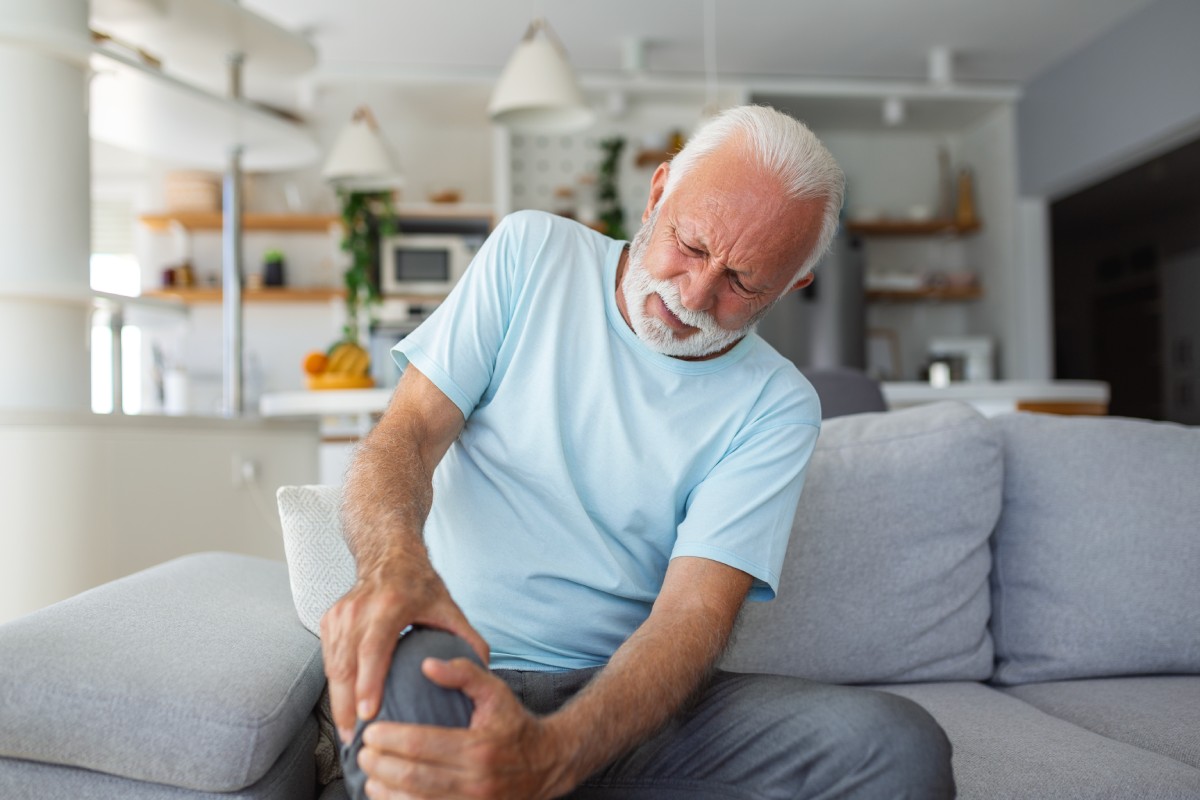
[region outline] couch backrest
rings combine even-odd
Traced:
[[[1004,506],[993,540],[992,614],[997,660],[995,682],[1007,684],[1128,674],[1200,673],[1200,429],[1142,420],[1014,414],[992,420],[1003,437],[1005,470]]]
[[[794,524],[778,597],[773,603],[749,603],[724,666],[728,669],[786,674],[835,683],[863,683],[987,679],[993,671],[993,650],[989,629],[989,537],[999,516],[1003,482],[1000,434],[991,423],[965,404],[948,402],[885,413],[853,415],[825,421],[810,467]]]

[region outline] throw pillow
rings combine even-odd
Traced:
[[[343,539],[339,514],[341,502],[341,488],[332,486],[284,486],[277,491],[277,498],[283,531],[284,543],[293,598],[299,618],[307,629],[318,635],[320,621],[325,612],[352,587],[356,579],[355,562]]]
[[[771,603],[748,603],[724,666],[730,670],[786,674],[832,683],[881,683],[986,679],[992,672],[993,648],[987,626],[990,610],[988,579],[991,562],[988,541],[1001,508],[1002,460],[999,433],[969,405],[948,402],[885,413],[859,414],[825,421],[811,461],[794,524],[778,597]]]
[[[995,682],[1006,684],[1137,674],[1200,673],[1200,491],[1200,429],[1140,420],[1017,414],[996,418],[1005,440],[1005,505],[994,538],[993,627],[998,659]]]

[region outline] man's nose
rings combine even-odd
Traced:
[[[718,281],[722,278],[720,273],[709,269],[705,266],[699,266],[692,269],[681,279],[680,288],[680,300],[684,307],[693,311],[706,311],[714,304]]]

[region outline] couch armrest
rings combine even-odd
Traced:
[[[298,622],[291,598],[284,564],[241,555],[210,553],[184,557],[107,584],[0,627],[0,756],[82,767],[114,775],[204,791],[237,791],[262,777],[302,727],[325,685],[319,641]]]

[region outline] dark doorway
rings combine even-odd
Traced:
[[[1196,272],[1200,271],[1200,143],[1199,139],[1052,204],[1051,208],[1056,376],[1061,379],[1087,379],[1108,381],[1112,390],[1110,414],[1193,423],[1200,422],[1200,296]]]

